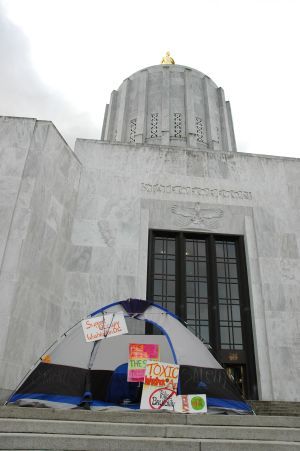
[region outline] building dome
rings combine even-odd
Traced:
[[[136,72],[124,81],[117,91],[112,92],[110,102],[106,107],[101,140],[117,142],[175,146],[222,151],[236,151],[233,126],[229,102],[225,100],[224,91],[213,82],[209,77],[194,69],[179,65],[155,65]]]

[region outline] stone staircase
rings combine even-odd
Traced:
[[[250,401],[251,404],[257,415],[285,416],[300,416],[300,402],[294,402],[272,401]]]
[[[0,407],[0,449],[11,450],[126,450],[134,451],[139,450],[146,451],[161,448],[165,450],[215,451],[283,451],[300,450],[300,417],[288,416],[246,416],[224,415],[190,415],[161,412],[106,411],[96,412],[77,410],[60,410],[36,408],[9,407]]]

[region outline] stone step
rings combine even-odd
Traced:
[[[0,418],[32,419],[55,420],[99,422],[147,424],[209,425],[230,426],[242,426],[253,427],[257,426],[268,427],[300,428],[300,418],[279,416],[275,417],[250,415],[223,415],[177,414],[164,411],[156,412],[121,410],[86,411],[88,410],[74,409],[66,410],[47,408],[17,407],[12,406],[0,407]]]
[[[267,451],[300,450],[300,417],[216,415],[195,415],[177,414],[166,412],[124,411],[114,410],[98,411],[45,409],[39,408],[23,408],[10,406],[0,408],[0,450],[7,450],[107,450],[152,450],[156,447],[167,450],[228,451]]]
[[[192,439],[144,437],[126,437],[96,436],[57,434],[46,435],[42,434],[15,434],[6,435],[0,433],[0,450],[7,450],[86,450],[93,451],[106,450],[115,451],[119,450],[142,451],[153,451],[154,448],[161,448],[165,450],[174,450],[182,451],[186,450],[193,451],[282,451],[288,450],[293,451],[300,449],[300,443],[288,442],[245,440],[226,440],[206,439],[190,440]]]
[[[199,425],[141,424],[116,423],[106,422],[87,422],[52,420],[3,419],[0,419],[0,433],[10,433],[63,434],[70,435],[92,435],[138,437],[177,438],[199,439],[250,440],[258,440],[295,442],[300,441],[300,428],[294,428],[255,427],[241,426]]]
[[[275,415],[296,416],[300,416],[300,402],[294,402],[272,401],[249,401],[255,411],[257,415]]]

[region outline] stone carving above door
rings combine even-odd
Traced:
[[[224,211],[221,209],[207,208],[203,208],[200,203],[196,203],[193,207],[185,207],[175,204],[171,207],[171,211],[176,217],[176,222],[179,226],[183,227],[192,226],[196,228],[205,229],[213,229],[218,227],[220,219],[224,216]]]

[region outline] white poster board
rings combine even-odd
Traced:
[[[146,366],[145,376],[141,401],[140,407],[141,409],[160,410],[169,410],[173,411],[175,403],[177,391],[179,370],[179,365],[162,362],[157,361],[157,362],[148,360]]]
[[[178,395],[176,399],[175,406],[175,411],[181,413],[207,413],[207,408],[206,395],[204,394],[197,394],[193,395]]]
[[[81,322],[86,342],[91,342],[106,338],[120,335],[128,333],[128,331],[124,315],[122,312],[111,314],[107,314],[95,317],[88,318],[82,321]]]

